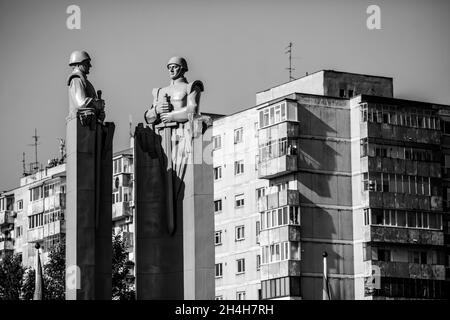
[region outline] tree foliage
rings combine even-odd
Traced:
[[[63,240],[52,246],[49,252],[48,258],[48,262],[44,265],[43,269],[44,277],[44,300],[65,300],[65,241]]]
[[[128,254],[126,250],[126,245],[121,233],[117,234],[113,233],[112,246],[113,250],[112,261],[112,300],[134,300],[134,291],[130,285],[130,280],[132,280],[129,276],[132,265],[128,259]]]
[[[21,299],[24,300],[32,300],[34,295],[35,283],[35,269],[30,267],[25,270],[23,279],[22,283],[21,294]]]
[[[22,265],[21,255],[15,254],[6,253],[2,255],[2,259],[0,262],[0,300],[19,300],[21,293],[22,281],[25,269]]]

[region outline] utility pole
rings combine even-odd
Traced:
[[[292,71],[296,69],[292,68],[292,42],[290,42],[288,46],[284,49],[287,49],[287,51],[285,51],[285,54],[288,54],[289,62],[289,66],[290,67],[286,68],[289,72],[289,81],[295,80],[295,79],[292,75]]]

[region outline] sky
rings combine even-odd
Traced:
[[[26,163],[34,161],[33,135],[36,127],[39,138],[38,160],[45,165],[48,159],[58,156],[59,138],[65,138],[65,118],[68,113],[68,102],[66,80],[69,73],[68,58],[72,50],[85,50],[91,55],[93,67],[89,78],[97,90],[101,88],[106,104],[106,120],[115,122],[114,152],[129,146],[129,119],[131,114],[133,126],[144,121],[143,115],[152,102],[152,88],[169,85],[166,63],[171,56],[178,55],[186,58],[189,64],[188,81],[202,80],[205,86],[200,108],[202,112],[229,114],[255,105],[255,93],[288,81],[288,58],[284,51],[289,42],[293,42],[293,76],[297,78],[319,70],[326,69],[394,77],[394,97],[444,104],[450,104],[450,1],[382,0],[319,0],[313,1],[291,0],[231,0],[225,1],[207,0],[153,0],[149,1],[87,0],[18,0],[12,1],[0,0],[0,191],[17,187],[22,173],[22,153],[26,152]],[[369,5],[379,5],[381,12],[381,30],[369,30],[365,24],[369,16],[365,11]],[[79,5],[81,12],[81,30],[69,30],[65,24],[69,16],[66,12],[68,5]]]

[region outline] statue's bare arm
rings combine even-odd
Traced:
[[[199,88],[195,88],[187,97],[187,103],[186,107],[179,110],[177,110],[167,113],[163,113],[160,115],[163,122],[178,122],[185,123],[188,119],[188,114],[192,113],[193,114],[199,114],[199,106],[201,91]]]

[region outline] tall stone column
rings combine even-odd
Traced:
[[[110,121],[103,124],[96,122],[95,118],[87,125],[82,124],[77,116],[67,118],[66,146],[67,150],[67,189],[66,218],[66,300],[86,300],[101,299],[110,300],[112,296],[112,278],[111,274],[112,270],[112,143],[115,126]]]
[[[199,125],[194,126],[194,133],[185,171],[182,182],[175,172],[171,172],[174,186],[181,186],[181,195],[175,198],[175,229],[171,235],[167,215],[166,188],[165,177],[167,169],[168,154],[163,136],[158,128],[145,127],[140,123],[135,129],[135,226],[136,293],[137,299],[214,299],[214,247],[213,243],[214,229],[213,202],[213,173],[211,151],[211,137],[212,127],[208,127],[199,121]]]

